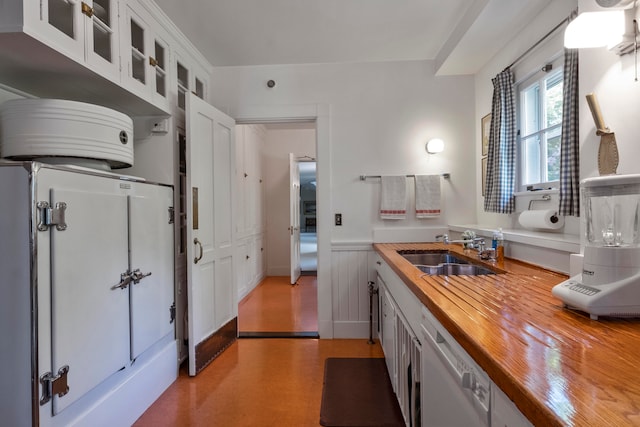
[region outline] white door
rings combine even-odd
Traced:
[[[235,121],[189,92],[186,96],[187,154],[187,255],[188,268],[187,275],[189,353],[189,374],[194,375],[213,358],[205,352],[209,346],[205,344],[221,326],[237,316],[235,275],[233,269],[234,239],[233,198],[235,154],[234,148],[235,132]]]
[[[290,210],[289,226],[290,238],[290,261],[291,265],[290,270],[290,282],[292,285],[296,283],[301,274],[300,247],[300,176],[298,167],[298,163],[293,153],[289,153],[289,174]]]
[[[130,283],[131,301],[131,359],[133,360],[153,344],[175,330],[170,308],[174,300],[173,225],[170,221],[169,207],[174,206],[171,188],[153,185],[137,184],[136,196],[129,196],[129,216],[130,270],[134,272],[139,271],[141,279]]]
[[[128,266],[127,199],[126,195],[102,192],[86,184],[87,191],[51,189],[51,201],[53,205],[59,202],[66,203],[65,219],[67,227],[63,232],[51,227],[51,332],[53,373],[66,364],[70,367],[67,377],[69,393],[61,397],[53,396],[53,413],[57,414],[111,375],[129,364],[129,290],[113,287],[120,282],[122,273],[126,273]]]

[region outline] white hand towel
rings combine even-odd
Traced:
[[[406,176],[381,176],[381,198],[380,217],[383,219],[406,219]]]
[[[441,212],[440,207],[441,192],[440,185],[440,175],[415,175],[415,192],[416,214],[416,218],[430,218],[439,216]]]

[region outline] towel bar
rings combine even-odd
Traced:
[[[381,175],[360,175],[359,177],[361,181],[364,181],[369,178],[381,178]],[[442,173],[441,176],[445,179],[449,179],[450,177],[450,173]],[[412,175],[406,175],[407,178],[415,178],[416,175],[414,174],[410,174]]]

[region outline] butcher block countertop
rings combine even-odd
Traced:
[[[463,250],[461,244],[425,243],[403,243],[399,244],[374,244],[375,249],[411,290],[486,372],[527,418],[536,426],[607,426],[640,425],[640,320],[609,319],[591,320],[588,315],[564,309],[561,302],[551,295],[552,286],[565,280],[566,276],[508,258],[501,264],[479,261],[476,251]],[[397,250],[425,250],[446,250],[482,263],[504,274],[478,276],[427,276],[398,254]]]

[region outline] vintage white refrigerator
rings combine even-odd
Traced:
[[[0,361],[5,370],[0,386],[0,424],[13,426],[130,425],[177,377],[177,351],[174,327],[173,188],[109,172],[73,166],[57,166],[34,162],[0,162],[0,334],[2,341]]]

